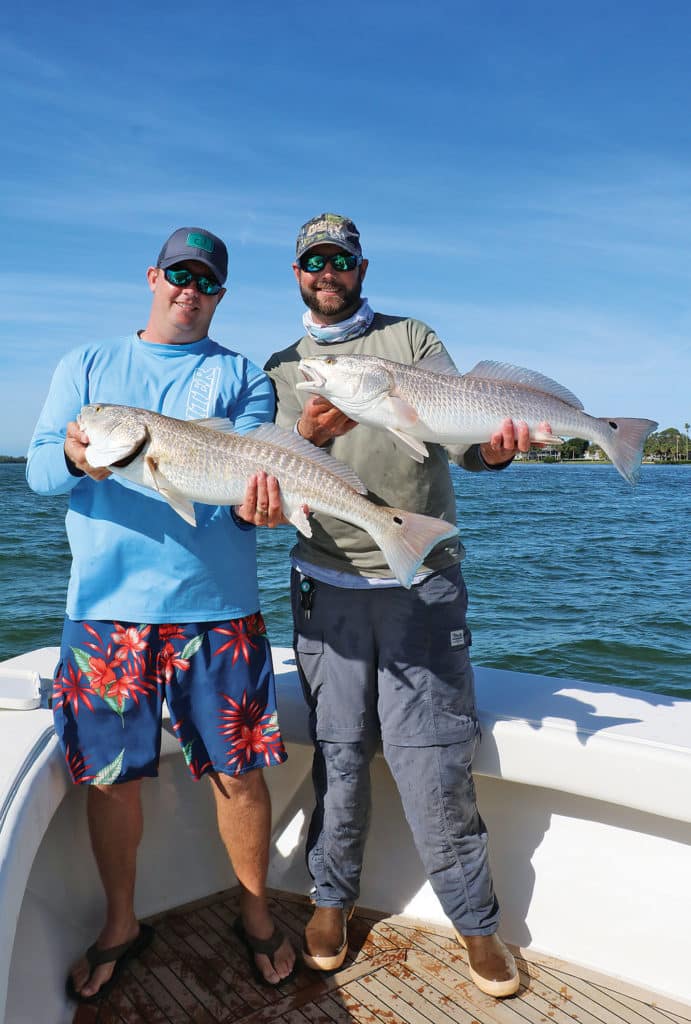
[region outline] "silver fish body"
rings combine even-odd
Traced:
[[[621,474],[632,484],[637,480],[645,439],[659,424],[648,419],[598,418],[586,414],[580,401],[563,386],[537,372],[509,364],[483,361],[466,374],[435,370],[439,363],[437,356],[409,366],[372,355],[329,355],[302,359],[299,367],[305,378],[296,388],[322,395],[355,421],[391,431],[410,455],[420,461],[427,455],[426,442],[457,446],[487,442],[506,417],[527,422],[532,440],[561,444],[562,437],[579,437],[600,445]],[[550,425],[552,435],[539,428],[545,422]]]
[[[239,505],[243,502],[248,478],[261,469],[279,481],[284,514],[305,536],[311,536],[311,528],[302,506],[353,523],[369,533],[382,550],[395,575],[404,586],[409,587],[421,562],[436,544],[457,534],[456,527],[442,520],[376,504],[365,497],[366,488],[350,468],[295,434],[267,423],[245,434],[236,434],[228,420],[183,421],[139,408],[119,405],[93,404],[83,407],[77,420],[90,439],[85,458],[94,467],[109,467],[113,473],[160,494],[189,524],[196,525],[193,502],[215,505]]]

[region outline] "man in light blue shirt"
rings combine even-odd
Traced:
[[[274,393],[266,374],[240,354],[221,347],[207,335],[212,317],[225,292],[228,256],[223,241],[205,229],[185,227],[175,230],[146,274],[153,301],[145,329],[111,342],[88,342],[68,353],[57,367],[30,446],[27,469],[28,484],[40,494],[70,493],[66,526],[73,556],[60,661],[55,671],[54,714],[56,727],[74,783],[89,783],[88,804],[91,842],[107,898],[106,922],[95,943],[70,971],[67,990],[79,1001],[93,1001],[112,986],[122,965],[151,941],[151,929],[137,921],[133,901],[137,850],[142,833],[141,780],[157,773],[163,698],[193,777],[209,774],[216,800],[219,828],[241,887],[240,913],[235,926],[260,980],[274,986],[292,975],[295,952],[270,917],[265,890],[269,848],[270,800],[262,772],[255,768],[280,764],[286,757],[277,722],[271,653],[259,608],[254,525],[276,526],[283,521],[277,480],[258,474],[250,480],[240,508],[196,505],[196,528],[183,521],[160,496],[88,465],[85,455],[88,439],[76,421],[81,405],[97,402],[138,406],[181,419],[228,417],[242,433],[274,418]],[[250,728],[253,738],[251,747],[242,739]]]

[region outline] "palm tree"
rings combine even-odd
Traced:
[[[686,461],[689,462],[689,430],[691,426],[687,421],[684,426],[686,437]]]

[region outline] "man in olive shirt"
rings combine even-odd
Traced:
[[[304,959],[312,969],[333,970],[343,963],[347,950],[347,924],[357,899],[370,810],[370,762],[379,742],[399,789],[405,812],[429,880],[468,954],[472,978],[482,990],[498,998],[516,993],[520,982],[513,957],[497,934],[499,911],[488,860],[486,828],[477,810],[471,765],[479,734],[466,618],[467,596],[460,565],[465,551],[457,537],[432,549],[408,591],[394,579],[382,553],[364,530],[326,515],[314,514],[311,539],[301,534],[293,551],[291,584],[296,658],[310,710],[310,728],[315,749],[313,767],[316,802],[307,840],[307,861],[314,883],[315,911],[305,931]],[[355,469],[374,501],[455,522],[456,508],[446,449],[430,443],[428,459],[419,464],[399,449],[389,433],[358,425],[323,398],[296,391],[300,358],[323,354],[371,354],[413,365],[430,354],[451,360],[432,328],[417,320],[374,312],[361,292],[368,266],[354,222],[329,212],[315,217],[300,229],[293,268],[307,310],[303,318],[306,334],[296,343],[271,357],[265,368],[275,384],[278,402],[277,420]],[[487,444],[472,446],[458,455],[458,464],[473,472],[507,467],[516,451],[529,449],[528,425],[505,420]]]

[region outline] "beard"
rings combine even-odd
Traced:
[[[361,304],[362,279],[358,274],[358,280],[352,288],[345,287],[337,281],[330,281],[329,285],[335,290],[326,292],[314,287],[306,287],[301,284],[300,289],[302,300],[312,313],[330,319],[336,317],[335,323],[347,319],[355,313]]]

